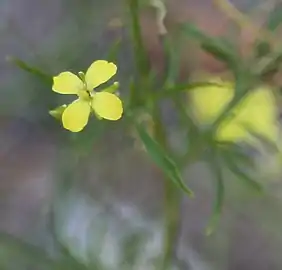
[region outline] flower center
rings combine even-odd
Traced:
[[[78,95],[79,98],[87,101],[90,101],[92,97],[91,92],[84,88],[84,89],[79,90]]]

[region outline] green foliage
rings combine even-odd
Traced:
[[[52,76],[49,75],[43,72],[37,68],[32,66],[21,60],[17,58],[13,57],[9,57],[7,60],[19,68],[41,79],[41,81],[49,85],[50,87],[52,84]]]
[[[226,39],[213,37],[207,35],[194,25],[192,24],[185,24],[181,27],[188,37],[194,39],[198,42],[203,49],[211,54],[216,58],[221,61],[228,65],[231,70],[236,71],[239,65],[242,65],[242,58],[241,60],[239,54],[237,51],[235,46],[230,42]]]
[[[158,142],[151,137],[141,125],[137,125],[136,127],[141,140],[142,140],[147,151],[152,160],[162,169],[164,173],[168,178],[170,180],[178,187],[180,188],[186,193],[190,196],[193,196],[193,192],[188,188],[186,186],[182,179],[181,175],[178,168],[176,164],[171,157],[170,158],[166,152],[162,149]]]
[[[206,229],[206,233],[207,235],[211,235],[215,229],[219,220],[221,215],[224,202],[224,182],[222,168],[220,160],[219,159],[218,154],[215,150],[211,152],[210,159],[210,168],[214,175],[216,181],[216,185],[215,187],[216,191],[215,195],[216,195],[214,202],[213,212],[208,225]]]
[[[236,145],[228,145],[227,147],[222,145],[220,150],[223,162],[229,170],[241,180],[247,186],[253,190],[261,194],[263,192],[263,188],[261,184],[252,178],[251,174],[254,169],[254,163],[252,159],[245,153],[242,151],[242,147],[240,147]]]

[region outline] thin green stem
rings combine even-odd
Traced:
[[[180,212],[181,194],[179,191],[170,180],[166,180],[168,181],[164,181],[165,185],[164,209],[165,211],[165,241],[164,245],[163,258],[160,267],[161,270],[167,269],[171,267],[174,256],[176,241],[177,243],[177,238],[180,220]],[[154,129],[154,135],[156,140],[161,144],[164,149],[168,148],[167,136],[161,119],[160,110],[155,102],[153,111]]]
[[[208,87],[212,86],[223,87],[222,84],[210,82],[189,82],[191,83],[187,83],[178,85],[169,86],[164,88],[163,91],[153,93],[152,97],[154,100],[158,100],[166,98],[170,98],[180,93],[191,91],[197,88],[202,87],[200,88]]]
[[[235,87],[235,95],[228,105],[218,117],[213,124],[213,130],[217,130],[216,129],[220,124],[223,120],[226,120],[225,124],[233,119],[234,115],[235,114],[230,114],[230,113],[248,94],[252,90],[255,81],[253,77],[247,79],[244,73],[244,70],[242,70],[236,74],[237,79]]]
[[[141,77],[146,76],[148,75],[149,71],[149,65],[148,60],[143,43],[141,29],[140,22],[140,18],[139,14],[140,10],[139,0],[127,0],[128,5],[130,13],[132,32],[134,50],[134,54],[136,59],[136,63],[139,75],[141,73]]]
[[[137,73],[136,76],[135,84],[130,86],[130,95],[129,102],[132,107],[143,102],[144,98],[148,91],[146,91],[147,87],[147,84],[150,72],[150,67],[147,55],[143,44],[141,28],[140,21],[140,4],[139,0],[126,0],[127,5],[129,10],[132,38],[134,53],[136,68]]]
[[[163,254],[163,258],[160,267],[161,270],[169,269],[171,266],[175,257],[175,252],[177,244],[180,227],[181,217],[181,206],[182,194],[169,179],[165,183],[165,195],[164,199],[165,219],[165,240]],[[167,152],[170,152],[165,129],[161,119],[160,110],[158,107],[158,103],[154,101],[153,106],[154,134],[155,138],[162,146]],[[203,146],[199,140],[199,143],[193,144],[188,150],[187,154],[178,161],[181,170],[190,164],[192,164],[198,158],[203,149]],[[184,108],[182,107],[181,96],[174,95],[173,99],[177,107],[180,109],[183,122],[184,121],[193,121],[188,116]],[[194,123],[189,123],[191,129],[190,131],[196,136],[197,131],[195,129],[197,128]]]

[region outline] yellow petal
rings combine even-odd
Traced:
[[[85,78],[87,85],[87,89],[91,90],[106,82],[110,79],[115,75],[117,71],[117,67],[114,63],[108,62],[104,60],[98,60],[94,62],[93,62],[89,68],[86,73]]]
[[[265,87],[261,87],[250,93],[242,102],[238,108],[236,109],[238,114],[237,118],[240,123],[248,127],[255,132],[263,136],[267,139],[273,140],[277,139],[278,135],[278,122],[277,124],[278,111],[274,96],[270,89]]]
[[[87,125],[90,113],[91,108],[90,107],[89,102],[85,101],[86,100],[77,99],[66,108],[63,113],[62,117],[62,121],[64,128],[69,130],[73,132],[78,132],[80,131]]]
[[[60,75],[54,77],[53,80],[53,88],[52,86],[53,91],[62,94],[77,94],[79,90],[83,89],[83,83],[79,78],[79,77],[74,74],[70,72],[63,72],[59,74]]]
[[[243,141],[247,141],[250,136],[249,132],[241,125],[235,120],[237,119],[233,119],[229,122],[225,123],[224,122],[219,126],[217,131],[216,134],[216,138],[218,141],[235,142]]]
[[[123,113],[123,109],[122,102],[117,96],[111,93],[105,92],[99,92],[94,95],[92,103],[92,107],[96,114],[105,119],[110,120],[116,120],[120,119]]]
[[[217,86],[215,85],[196,88],[191,91],[189,96],[191,100],[192,111],[196,119],[201,124],[209,124],[216,119],[232,99],[234,94],[234,90],[232,86],[228,84],[222,84],[222,86]]]

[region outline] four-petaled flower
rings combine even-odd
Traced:
[[[254,132],[268,140],[277,142],[278,138],[277,108],[275,98],[270,88],[266,86],[262,86],[249,92],[230,113],[233,117],[230,119],[227,118],[223,120],[216,131],[216,139],[219,141],[229,141],[233,142],[244,141],[253,142],[253,137],[250,132]],[[189,92],[191,107],[194,116],[200,125],[210,125],[218,117],[233,98],[235,94],[234,83],[224,82],[215,78],[210,80],[210,82],[215,82],[217,85],[203,87],[199,87]]]
[[[53,78],[53,91],[62,94],[75,94],[79,97],[66,107],[62,114],[62,121],[64,128],[74,132],[80,132],[87,124],[92,109],[99,118],[110,120],[117,120],[121,118],[123,113],[123,109],[122,102],[118,96],[112,93],[105,91],[97,92],[93,90],[110,79],[117,73],[117,68],[115,64],[102,60],[97,60],[91,64],[86,73],[87,74],[80,73],[80,78],[71,72],[63,72]]]

